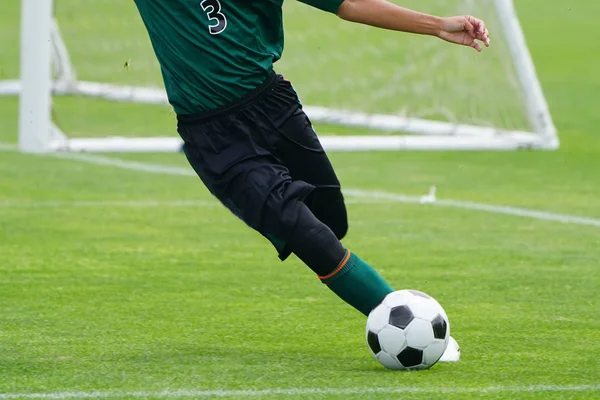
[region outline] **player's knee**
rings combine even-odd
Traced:
[[[349,229],[347,218],[342,218],[334,223],[330,228],[334,233],[339,240],[343,239],[346,235],[348,231],[348,227]]]
[[[333,232],[339,240],[343,239],[346,235],[348,231],[348,224],[347,215],[344,208],[343,212],[339,211],[331,216],[326,222],[326,224]]]
[[[347,209],[346,211],[345,203],[343,198],[340,193],[339,198],[335,202],[331,204],[327,213],[326,214],[325,222],[334,233],[338,239],[342,239],[346,236],[349,227],[348,224]]]
[[[289,249],[297,256],[318,275],[323,276],[330,274],[337,267],[344,256],[346,251],[332,230],[328,226],[318,219],[304,203],[299,202],[298,215],[298,219],[292,236],[289,243]]]
[[[346,236],[348,229],[348,221],[345,203],[342,193],[339,189],[333,190],[326,190],[322,189],[306,200],[307,204],[316,217],[331,229],[339,240]]]

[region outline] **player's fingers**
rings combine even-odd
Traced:
[[[483,42],[486,47],[489,47],[490,42],[489,37],[489,32],[483,21],[475,18],[473,18],[471,22],[474,26],[475,32],[475,38]]]
[[[480,44],[474,40],[468,45],[473,48],[479,52],[483,51],[482,50],[482,48]]]
[[[474,25],[476,28],[478,33],[482,33],[484,31],[485,27],[485,25],[483,21],[482,20],[472,16],[469,16],[468,18],[472,25]]]
[[[484,26],[482,28],[483,30],[478,34],[477,38],[483,42],[486,46],[489,46],[489,33],[488,29]]]
[[[487,29],[484,22],[481,20],[477,18],[470,16],[467,18],[474,28],[474,36],[481,40],[483,40],[483,38],[486,33]]]
[[[468,32],[471,37],[475,37],[476,35],[476,31],[474,26],[471,22],[469,18],[470,17],[466,17],[464,21],[464,27],[463,29],[467,32]]]

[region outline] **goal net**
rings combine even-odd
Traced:
[[[329,150],[477,150],[534,148],[553,149],[558,147],[557,135],[522,32],[512,0],[402,0],[403,6],[438,15],[472,14],[484,19],[491,33],[492,46],[480,54],[472,49],[448,44],[436,38],[405,34],[349,23],[295,1],[289,0],[284,5],[286,43],[283,58],[276,65],[276,70],[292,81],[303,102],[305,110],[315,124],[324,147]],[[159,67],[134,3],[122,0],[21,0],[21,79],[14,81],[0,81],[0,94],[21,96],[19,141],[22,151],[179,151],[182,144],[175,131],[175,119],[163,89]]]

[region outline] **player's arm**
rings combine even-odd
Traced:
[[[318,8],[336,13],[340,18],[349,21],[397,31],[436,36],[450,42],[472,47],[479,51],[483,49],[477,40],[481,41],[486,47],[490,45],[489,33],[483,21],[471,16],[461,16],[446,18],[439,17],[418,12],[402,7],[384,0],[300,0]]]

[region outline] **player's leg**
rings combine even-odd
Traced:
[[[275,155],[288,169],[293,180],[307,182],[315,188],[304,202],[317,219],[330,228],[339,240],[345,236],[348,228],[347,213],[339,181],[329,159],[315,133],[309,119],[303,111],[297,95],[290,82],[280,78],[275,93],[282,99],[287,99],[287,107],[284,112],[273,113],[272,123],[277,129],[273,134],[276,139],[272,148]],[[333,249],[335,245],[327,245],[315,252],[310,236],[314,234],[302,224],[310,218],[303,218],[298,221],[297,232],[288,245],[280,254],[286,257],[286,250],[293,252],[318,274],[323,283],[327,284],[329,288],[349,303],[366,304],[364,300],[355,298],[362,294],[369,300],[388,293],[393,290],[370,265],[348,250],[344,253],[344,257],[336,265],[329,262],[321,263],[328,248]]]
[[[329,260],[339,257],[339,243],[327,234],[328,241],[320,240],[321,246],[316,248],[313,244],[317,236],[312,227],[319,226],[320,232],[332,230],[338,240],[343,238],[348,230],[347,213],[339,181],[329,160],[316,135],[308,118],[303,111],[294,88],[287,80],[279,79],[275,92],[279,98],[287,100],[287,107],[284,112],[271,113],[272,124],[277,128],[273,135],[276,139],[272,148],[274,154],[287,167],[294,182],[306,182],[315,188],[304,201],[314,216],[305,215],[298,219],[298,225],[287,247],[315,271],[323,282],[342,299],[367,314],[374,299],[378,302],[387,294],[393,290],[375,270],[355,254],[346,249],[343,258],[334,264]],[[329,229],[314,222],[315,217]],[[284,248],[283,257],[287,256]],[[326,254],[333,255],[327,258]]]
[[[270,240],[284,260],[292,251],[313,270],[329,288],[345,301],[366,315],[377,304],[393,289],[366,263],[345,249],[330,228],[316,217],[304,202],[315,189],[314,185],[298,180],[293,180],[286,166],[273,154],[272,147],[276,142],[271,141],[274,125],[273,115],[277,116],[291,108],[294,103],[285,104],[286,93],[280,93],[279,85],[274,85],[242,106],[229,107],[225,116],[211,117],[208,122],[203,118],[180,118],[179,132],[184,140],[184,148],[189,161],[208,188],[223,204],[248,225]]]
[[[278,130],[279,140],[274,150],[275,154],[289,170],[292,179],[307,182],[316,188],[305,201],[307,205],[317,218],[324,223],[334,232],[338,239],[344,238],[348,229],[348,223],[347,212],[343,195],[341,191],[341,186],[331,163],[313,129],[311,122],[298,104],[293,112],[286,120],[282,122]]]
[[[317,218],[303,201],[315,188],[303,181],[292,181],[285,167],[274,162],[268,158],[246,159],[228,171],[229,173],[216,180],[201,173],[213,193],[236,215],[248,225],[270,240],[279,252],[281,258],[285,259],[290,250],[316,273],[322,282],[344,301],[366,315],[388,294],[393,290],[373,268],[343,246],[331,229]],[[197,166],[198,160],[194,160],[193,151],[188,149],[186,153]]]

